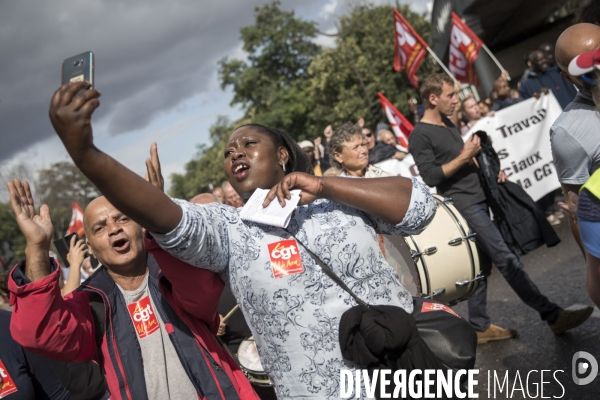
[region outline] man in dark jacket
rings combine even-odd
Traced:
[[[102,265],[79,289],[62,298],[58,284],[58,264],[47,256],[53,233],[48,207],[42,204],[40,215],[36,215],[28,185],[15,179],[9,186],[12,209],[27,242],[26,260],[13,269],[9,282],[12,302],[16,304],[11,323],[11,335],[26,349],[46,357],[72,362],[96,359],[103,367],[111,396],[115,399],[177,399],[181,398],[232,399],[259,399],[231,357],[225,353],[207,327],[207,323],[219,324],[216,306],[223,284],[216,275],[192,276],[201,269],[191,267],[167,278],[150,273],[141,227],[122,214],[103,197],[93,200],[84,211],[84,226],[89,249]],[[179,292],[176,287],[195,284],[194,298],[184,297],[188,290]],[[156,253],[158,263],[170,262],[168,255]],[[199,300],[208,293],[207,302]]]
[[[523,81],[519,94],[524,99],[528,99],[537,95],[545,88],[549,89],[554,95],[563,109],[574,99],[577,93],[576,88],[561,76],[558,66],[550,66],[547,58],[544,52],[540,50],[535,50],[529,54],[529,63],[531,67],[531,71],[526,80]]]
[[[63,385],[49,360],[31,353],[27,351],[12,339],[9,329],[11,315],[10,311],[0,310],[0,398],[36,399],[47,400],[67,400],[71,398],[69,392]]]
[[[589,307],[574,311],[564,310],[544,297],[525,271],[519,257],[510,250],[495,225],[490,219],[485,195],[478,176],[478,169],[473,160],[481,148],[479,139],[475,134],[465,143],[462,139],[459,131],[446,118],[453,113],[458,101],[451,77],[441,74],[435,74],[428,77],[421,85],[421,96],[426,106],[426,110],[421,122],[416,125],[409,139],[409,151],[412,153],[421,175],[426,184],[437,189],[439,194],[453,199],[455,205],[476,235],[475,239],[480,252],[484,252],[493,262],[513,289],[525,303],[537,311],[543,320],[548,322],[551,330],[556,334],[560,334],[581,324],[591,315],[593,308]],[[492,324],[486,308],[487,282],[485,277],[480,280],[478,288],[468,301],[469,320],[477,332],[479,343],[512,338],[516,335],[516,331],[502,328]],[[498,177],[498,181],[504,181],[507,177],[501,172]]]

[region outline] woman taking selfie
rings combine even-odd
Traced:
[[[224,168],[229,182],[246,203],[256,189],[270,189],[263,206],[275,200],[283,205],[290,196],[290,190],[299,188],[301,199],[286,229],[240,220],[240,210],[221,204],[196,205],[182,200],[174,200],[94,146],[90,117],[99,104],[97,90],[88,90],[76,95],[87,84],[71,83],[61,87],[52,98],[50,117],[54,127],[75,163],[115,207],[147,229],[165,250],[189,264],[216,272],[229,284],[253,333],[263,366],[273,382],[278,398],[339,398],[340,369],[355,369],[354,364],[342,357],[338,342],[339,321],[342,314],[357,303],[326,275],[303,247],[310,249],[326,264],[366,303],[398,306],[411,313],[412,299],[380,252],[376,233],[409,234],[421,232],[433,217],[436,205],[427,189],[416,181],[399,177],[350,181],[340,177],[316,177],[307,173],[311,168],[306,156],[288,134],[256,124],[243,125],[232,132],[224,152]]]

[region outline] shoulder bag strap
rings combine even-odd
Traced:
[[[335,273],[332,269],[328,266],[315,254],[309,249],[299,240],[293,234],[288,231],[289,234],[295,239],[298,244],[304,248],[313,259],[321,268],[325,274],[329,277],[339,286],[354,298],[355,301],[360,305],[368,308],[368,304],[363,301],[355,294],[351,290]]]

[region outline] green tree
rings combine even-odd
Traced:
[[[315,57],[310,67],[311,91],[310,96],[315,103],[310,114],[310,124],[312,132],[319,132],[329,124],[335,126],[348,121],[356,121],[361,117],[365,119],[367,125],[373,127],[378,123],[387,121],[381,109],[376,92],[382,92],[403,114],[408,115],[408,99],[412,97],[418,98],[418,90],[411,86],[405,72],[393,70],[394,44],[394,26],[393,7],[388,5],[380,6],[369,4],[360,4],[351,9],[340,21],[339,32],[335,48],[327,49]],[[424,15],[413,12],[408,5],[396,5],[398,9],[426,42],[431,37],[431,26]],[[419,69],[418,76],[421,80],[431,73],[435,62],[426,57]],[[380,113],[377,119],[373,117],[370,105]],[[364,88],[359,80],[363,80]]]
[[[25,239],[21,233],[12,211],[9,199],[9,194],[6,183],[14,178],[29,182],[35,204],[39,207],[40,202],[36,192],[37,180],[35,171],[30,168],[25,162],[10,167],[4,166],[0,169],[0,197],[4,202],[0,202],[0,256],[4,260],[6,268],[9,268],[17,262],[24,258],[24,253],[26,245]],[[2,269],[0,266],[0,273]]]
[[[38,170],[38,180],[35,188],[39,202],[38,206],[45,203],[49,206],[51,217],[55,232],[54,233],[56,239],[63,237],[66,232],[72,216],[72,203],[75,202],[84,210],[90,201],[99,196],[99,192],[95,187],[81,172],[72,162],[59,162],[53,164],[47,169]]]
[[[15,263],[24,258],[24,253],[26,244],[25,239],[21,233],[17,224],[9,202],[7,203],[0,203],[0,255],[4,260],[6,268],[10,268]],[[2,272],[1,267],[0,272]]]
[[[222,116],[218,116],[216,122],[209,128],[211,146],[198,145],[198,151],[195,157],[185,165],[186,172],[183,174],[171,174],[171,187],[169,193],[172,197],[188,199],[200,193],[209,191],[209,185],[218,186],[227,179],[223,169],[224,149],[230,134],[234,130],[231,121],[226,117]]]
[[[220,117],[211,129],[211,146],[200,145],[196,156],[186,166],[185,174],[172,174],[170,195],[186,199],[208,190],[209,182],[216,185],[225,180],[222,164],[225,143],[234,126],[249,122],[255,122],[285,130],[299,140],[317,137],[327,125],[337,126],[346,121],[356,121],[362,116],[372,128],[379,122],[387,122],[379,103],[377,92],[381,92],[402,112],[408,115],[408,98],[418,97],[418,91],[410,85],[405,72],[396,72],[393,68],[394,44],[394,29],[393,6],[355,5],[340,21],[336,47],[322,50],[311,41],[317,34],[316,23],[296,18],[293,12],[282,12],[279,1],[255,8],[255,24],[241,29],[243,48],[248,54],[247,61],[223,59],[219,62],[219,76],[222,88],[232,87],[234,95],[231,105],[241,105],[245,112],[244,117],[233,124],[224,117]],[[411,11],[408,5],[396,5],[398,9],[426,41],[431,38],[431,26],[425,16]],[[418,77],[422,80],[436,68],[434,61],[426,57],[419,70]],[[371,114],[371,106],[380,113],[377,119]]]
[[[280,128],[298,138],[304,136],[307,126],[307,118],[313,102],[308,92],[310,82],[308,78],[308,69],[314,56],[320,52],[320,47],[312,41],[317,33],[316,22],[306,21],[296,17],[294,11],[283,11],[280,7],[280,1],[276,1],[255,8],[255,24],[240,29],[244,52],[248,53],[247,61],[225,58],[219,61],[219,78],[223,89],[231,85],[235,94],[231,105],[241,105],[245,112],[245,118],[257,123]]]

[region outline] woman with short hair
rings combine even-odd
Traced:
[[[392,176],[392,175],[375,166],[369,164],[368,159],[368,150],[362,130],[360,126],[348,122],[342,125],[335,130],[329,142],[328,146],[333,166],[341,170],[340,176],[373,177],[377,177]]]

